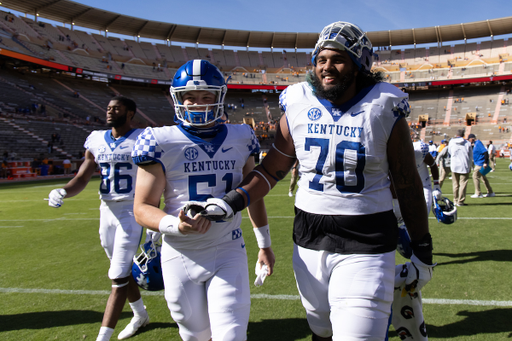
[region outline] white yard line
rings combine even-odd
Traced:
[[[33,294],[57,294],[80,295],[108,295],[111,293],[106,290],[72,290],[50,289],[34,289],[12,288],[0,288],[0,293],[10,293]],[[512,301],[478,300],[463,300],[441,299],[433,299],[423,298],[421,303],[426,304],[451,305],[462,305],[485,306],[494,306],[505,307],[512,306]],[[298,300],[301,298],[297,295],[279,295],[257,294],[252,294],[250,298],[255,299],[286,300]],[[141,291],[144,296],[164,296],[164,292],[162,291],[157,292]]]
[[[76,220],[86,221],[90,220],[94,221],[98,221],[100,217],[94,218],[89,218],[67,217],[60,217],[62,218],[48,219],[0,219],[0,223],[3,222],[43,222],[66,221],[78,221]],[[458,217],[457,220],[512,220],[512,217]],[[271,216],[267,219],[294,219],[294,216]],[[436,220],[436,217],[429,217],[430,220]],[[9,226],[1,226],[0,224],[0,228],[5,227],[11,227]],[[69,213],[66,215],[74,215],[73,213]],[[250,219],[247,217],[243,217],[243,219]],[[24,227],[22,226],[12,226],[15,227]]]

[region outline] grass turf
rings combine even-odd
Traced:
[[[100,245],[98,233],[99,221],[98,178],[94,178],[85,190],[76,197],[65,200],[65,204],[59,209],[50,208],[44,199],[51,190],[66,184],[63,180],[0,184],[0,250],[2,250],[3,270],[0,275],[0,340],[86,340],[96,339],[111,283],[107,276],[108,260]],[[509,276],[512,271],[512,234],[510,230],[512,219],[512,173],[508,168],[509,160],[499,158],[496,172],[489,173],[488,178],[497,196],[493,198],[473,199],[468,197],[475,192],[472,180],[468,183],[467,200],[468,206],[458,208],[458,221],[452,225],[438,224],[431,213],[429,223],[434,242],[434,259],[438,262],[433,279],[423,290],[425,319],[430,340],[494,340],[512,338],[512,306]],[[247,340],[310,340],[311,336],[297,292],[291,263],[292,245],[293,198],[288,197],[288,178],[278,184],[266,198],[266,203],[277,262],[274,275],[268,278],[263,286],[251,288],[253,297]],[[151,323],[131,339],[135,340],[179,340],[176,323],[170,317],[162,292],[156,294],[143,292],[144,301],[150,314]],[[245,217],[242,224],[251,269],[256,262],[257,248],[249,220]],[[116,339],[118,334],[130,320],[131,313],[127,304],[112,339]],[[445,196],[452,198],[451,181],[447,180],[442,188]],[[390,340],[400,340],[391,327]],[[397,254],[397,264],[405,261]],[[255,274],[251,270],[250,279],[254,282]]]

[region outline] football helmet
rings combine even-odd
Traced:
[[[227,86],[223,76],[217,67],[205,60],[196,59],[187,62],[179,68],[173,78],[170,91],[174,104],[176,116],[179,120],[193,126],[199,127],[204,126],[221,119],[224,112],[224,100],[227,90]],[[184,105],[183,100],[183,95],[188,91],[201,90],[211,92],[215,95],[215,103],[210,104],[192,105]]]
[[[512,172],[512,161],[509,165],[509,168]]]
[[[373,61],[373,51],[371,42],[363,31],[356,25],[346,22],[339,21],[326,26],[321,32],[312,54],[312,64],[316,66],[316,58],[322,48],[329,48],[346,51],[357,66],[359,70],[366,72],[370,72]]]
[[[159,247],[151,240],[142,245],[141,248],[142,252],[138,255],[134,256],[132,268],[132,275],[137,285],[145,290],[152,291],[157,291],[165,289],[164,288]]]
[[[409,259],[412,255],[411,240],[409,235],[405,224],[401,224],[399,227],[399,233],[397,246],[397,250],[401,256],[402,255],[405,258]]]
[[[446,224],[450,224],[454,223],[457,219],[457,209],[455,205],[447,198],[443,196],[439,201],[433,196],[433,202],[432,211],[436,217],[439,222]]]

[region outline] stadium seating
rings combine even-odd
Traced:
[[[287,86],[304,80],[306,72],[311,69],[310,52],[296,51],[256,51],[247,49],[187,47],[169,44],[156,44],[94,34],[14,16],[14,20],[0,22],[0,48],[98,73],[92,82],[90,77],[39,71],[35,74],[29,68],[19,69],[5,68],[0,76],[0,136],[2,140],[1,147],[16,145],[18,157],[30,159],[48,153],[47,144],[51,132],[58,132],[65,143],[55,146],[53,156],[58,158],[78,155],[83,148],[84,139],[92,129],[101,129],[106,106],[112,95],[121,94],[135,99],[140,110],[134,122],[137,127],[173,124],[174,111],[167,86],[130,85],[125,82],[106,83],[106,73],[148,80],[168,81],[180,65],[193,58],[207,59],[219,67],[231,84],[282,85]],[[493,140],[497,145],[512,141],[504,119],[512,118],[508,104],[510,85],[483,85],[424,90],[410,90],[411,115],[408,119],[412,127],[420,132],[425,139],[437,142],[446,137],[452,137],[457,129],[464,127],[476,134],[482,141]],[[500,75],[509,75],[512,71],[512,40],[497,39],[473,43],[399,49],[375,48],[378,57],[373,68],[385,72],[385,80],[392,83],[425,82],[453,79],[464,79]],[[279,118],[278,92],[253,92],[230,90],[225,101],[231,123],[254,121],[257,133],[262,138],[262,146],[267,144],[274,131],[265,124]],[[41,103],[47,107],[44,114],[40,113]]]

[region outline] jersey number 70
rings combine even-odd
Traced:
[[[365,148],[360,142],[341,141],[336,145],[335,158],[335,172],[336,186],[337,190],[343,193],[359,193],[364,189],[365,181],[363,173],[366,161],[365,154]],[[309,188],[318,191],[323,192],[324,186],[320,181],[324,175],[323,171],[330,149],[330,140],[319,138],[305,138],[305,151],[311,151],[311,148],[321,148],[315,168],[316,174],[311,182],[309,182]]]

